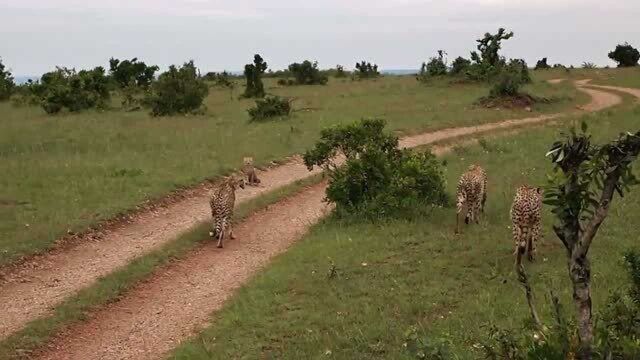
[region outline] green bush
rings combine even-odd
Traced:
[[[159,69],[157,65],[149,66],[135,58],[121,61],[112,57],[109,61],[110,67],[110,75],[118,85],[118,87],[123,88],[131,85],[146,88],[152,83],[155,74]]]
[[[291,105],[289,100],[281,98],[277,96],[269,96],[265,98],[256,100],[256,106],[248,110],[251,122],[258,121],[262,121],[277,117],[283,117],[288,116],[291,112]]]
[[[422,63],[420,71],[418,75],[417,80],[422,82],[426,82],[432,77],[438,76],[442,76],[447,74],[447,65],[444,56],[447,54],[442,50],[438,50],[438,56],[430,58],[428,63]]]
[[[336,65],[335,73],[333,76],[337,78],[343,78],[347,77],[347,74],[344,69],[344,66],[337,64],[339,65]]]
[[[7,70],[5,70],[5,66],[0,59],[0,101],[9,99],[14,91],[15,85],[14,80],[11,73]]]
[[[520,92],[520,88],[525,84],[531,82],[531,80],[526,63],[520,59],[512,59],[507,65],[502,68],[495,81],[490,91],[490,98],[508,97],[517,96]]]
[[[11,99],[12,103],[17,106],[36,106],[40,104],[40,97],[37,88],[39,87],[39,83],[29,79],[26,83],[22,84],[16,86]]]
[[[544,59],[538,60],[534,69],[535,70],[543,70],[550,69],[551,67],[547,62],[547,58],[545,57]]]
[[[360,79],[373,78],[380,76],[378,69],[378,65],[373,63],[373,65],[369,62],[361,61],[363,62],[357,63],[356,62],[355,69],[356,67],[355,76]]]
[[[618,67],[628,67],[637,66],[640,59],[640,51],[629,44],[625,43],[626,44],[620,44],[616,46],[615,50],[609,53],[608,57],[618,63]]]
[[[194,113],[202,110],[203,101],[208,94],[209,90],[207,85],[203,80],[199,78],[197,69],[193,61],[189,61],[179,68],[174,65],[170,66],[168,71],[160,75],[157,81],[152,84],[150,91],[145,98],[144,103],[151,108],[152,116],[161,116]]]
[[[471,61],[462,57],[457,57],[451,64],[450,74],[453,75],[457,75],[464,74],[468,69],[471,64]]]
[[[32,92],[38,99],[43,109],[49,114],[54,114],[59,112],[66,108],[68,111],[75,112],[92,108],[103,108],[107,105],[110,98],[108,79],[105,75],[105,70],[101,67],[97,67],[92,70],[82,70],[76,73],[75,69],[58,68],[54,71],[44,74],[39,83],[33,83],[30,88]]]
[[[254,60],[253,64],[249,64],[245,65],[244,73],[246,80],[246,87],[244,92],[243,97],[248,98],[261,98],[265,96],[265,92],[264,87],[262,80],[262,76],[266,70],[268,66],[267,64],[259,54],[254,55]]]
[[[295,78],[295,83],[299,85],[325,85],[328,81],[328,77],[320,72],[317,62],[311,62],[306,60],[301,63],[294,63],[289,65],[288,69]]]
[[[321,134],[321,139],[312,150],[307,151],[304,155],[305,164],[310,170],[315,166],[325,167],[330,176],[330,182],[326,193],[328,201],[335,203],[338,213],[346,215],[352,214],[363,215],[372,219],[389,216],[400,216],[420,208],[424,205],[445,205],[448,200],[445,191],[445,184],[440,164],[432,153],[414,153],[408,150],[399,150],[397,137],[383,132],[385,124],[384,120],[363,120],[353,124],[337,126],[323,130]],[[334,165],[333,160],[336,155],[345,155],[346,162],[341,168]]]

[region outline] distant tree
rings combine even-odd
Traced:
[[[501,47],[502,41],[510,39],[514,36],[514,32],[506,32],[505,28],[500,28],[496,34],[485,33],[483,38],[477,40],[477,48],[479,52],[474,51],[471,53],[472,65],[467,72],[468,77],[473,80],[481,80],[486,81],[491,79],[500,73],[502,67],[506,65],[506,59],[499,54]]]
[[[0,59],[0,101],[9,99],[12,94],[14,90],[15,86],[14,80],[11,73],[7,70],[5,70],[5,66]]]
[[[547,63],[547,59],[546,57],[539,60],[538,60],[534,69],[535,70],[544,70],[549,69],[552,67]]]
[[[450,74],[455,75],[457,75],[465,73],[471,64],[471,61],[460,56],[461,57],[457,57],[451,64],[451,67]]]
[[[598,67],[592,62],[583,62],[582,64],[582,68],[585,69],[595,69]]]
[[[618,63],[618,67],[628,67],[637,66],[640,59],[640,51],[627,43],[616,45],[615,50],[609,53],[608,57]]]
[[[112,57],[109,61],[110,67],[110,75],[121,89],[131,85],[145,88],[150,85],[154,78],[155,72],[159,70],[159,67],[155,65],[149,66],[135,58],[121,61]]]
[[[262,76],[266,70],[268,66],[267,64],[259,54],[254,55],[254,60],[253,64],[249,64],[245,65],[244,73],[246,80],[246,87],[244,92],[243,97],[248,98],[261,98],[265,96],[265,92],[264,87],[262,80]]]
[[[151,107],[153,116],[159,116],[194,113],[202,109],[203,100],[207,96],[209,89],[207,85],[199,76],[193,61],[189,61],[179,68],[174,65],[170,66],[168,71],[160,75],[157,80],[152,85],[150,91],[145,99],[145,104]]]
[[[318,63],[313,61],[313,63],[308,60],[306,60],[301,63],[293,63],[289,65],[288,69],[295,78],[295,83],[299,85],[323,85],[327,83],[328,79],[326,75],[322,74],[318,68]]]
[[[337,78],[343,78],[347,76],[347,75],[344,69],[344,66],[338,64],[337,66],[336,64],[336,71],[334,76]]]
[[[377,64],[373,64],[373,66],[370,62],[366,62],[363,60],[362,62],[358,63],[355,65],[357,77],[361,79],[368,78],[374,78],[379,76],[380,74],[378,70],[378,66]]]

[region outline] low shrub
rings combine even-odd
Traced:
[[[429,79],[433,77],[447,75],[447,65],[443,55],[447,54],[442,50],[438,50],[438,56],[430,58],[427,63],[423,62],[419,73],[417,79],[421,82],[428,82]]]
[[[283,117],[288,116],[291,112],[291,104],[289,100],[275,96],[268,96],[263,99],[256,100],[256,106],[248,110],[251,122],[268,120],[277,117]]]
[[[209,91],[207,84],[198,76],[198,72],[193,61],[189,61],[179,68],[172,64],[168,71],[160,75],[157,81],[152,84],[151,88],[144,101],[144,104],[150,107],[153,116],[161,116],[194,113],[201,111],[203,102]]]
[[[427,205],[446,205],[448,201],[441,166],[432,153],[414,153],[409,150],[399,150],[397,137],[383,132],[385,124],[384,120],[362,120],[354,124],[337,126],[326,129],[321,132],[321,139],[312,150],[307,151],[304,155],[304,162],[310,170],[315,166],[321,166],[329,172],[330,182],[326,192],[327,200],[336,204],[337,213],[344,215],[363,215],[371,219],[406,215]],[[345,155],[346,163],[340,167],[335,166],[334,161],[336,155]]]
[[[29,89],[39,100],[41,107],[49,114],[54,114],[66,109],[71,112],[75,112],[92,108],[105,108],[110,98],[108,79],[105,75],[105,70],[101,67],[97,67],[92,70],[82,70],[76,73],[75,69],[58,68],[54,71],[44,74],[39,83],[32,83]]]
[[[534,69],[535,70],[546,70],[551,68],[551,66],[547,63],[547,59],[546,57],[539,60],[538,60]]]
[[[471,61],[467,59],[460,56],[454,60],[451,64],[450,74],[453,75],[457,75],[464,74],[468,69],[471,64]]]
[[[308,60],[306,60],[301,63],[294,63],[289,65],[288,69],[295,78],[295,83],[299,85],[325,85],[328,81],[328,77],[322,73],[318,68],[318,63],[313,61],[313,63]]]
[[[378,70],[378,64],[372,64],[368,62],[363,61],[359,63],[356,63],[355,68],[356,70],[354,74],[358,79],[374,78],[379,76],[380,74]]]

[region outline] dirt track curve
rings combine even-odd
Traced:
[[[120,301],[97,312],[86,322],[73,327],[66,336],[60,336],[41,357],[48,359],[136,359],[157,358],[205,324],[209,314],[219,308],[233,291],[274,256],[284,251],[292,242],[301,237],[308,227],[319,220],[328,208],[321,201],[324,194],[324,184],[319,184],[249,217],[235,228],[238,238],[221,251],[208,243],[190,257],[171,266],[131,292]],[[167,242],[208,218],[207,193],[180,202],[154,213],[144,214],[132,224],[116,230],[99,242],[83,243],[67,251],[44,256],[36,263],[27,264],[11,275],[9,281],[0,287],[0,303],[6,304],[0,327],[1,338],[24,326],[28,321],[47,314],[58,302],[133,259]],[[462,136],[544,122],[563,116],[556,114],[468,127],[447,129],[402,139],[401,145],[408,147],[423,145]],[[261,173],[264,186],[238,193],[238,201],[245,201],[258,195],[311,175],[297,157],[288,163]],[[597,111],[622,102],[619,96],[593,89],[579,88],[591,95],[592,101],[581,109],[588,111]]]

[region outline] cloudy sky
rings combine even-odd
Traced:
[[[191,59],[204,71],[239,70],[257,53],[262,54],[272,68],[282,68],[293,61],[316,59],[322,68],[343,64],[350,69],[359,58],[376,62],[384,69],[413,69],[439,49],[447,50],[450,58],[467,55],[475,46],[475,39],[502,26],[514,31],[517,36],[505,43],[505,56],[524,58],[531,64],[541,57],[548,57],[550,63],[578,64],[589,61],[602,65],[609,64],[606,53],[618,43],[627,41],[640,48],[640,0],[183,0],[0,0],[0,58],[17,75],[39,75],[57,65],[80,68],[107,64],[109,57],[125,58],[136,57],[163,67]]]

